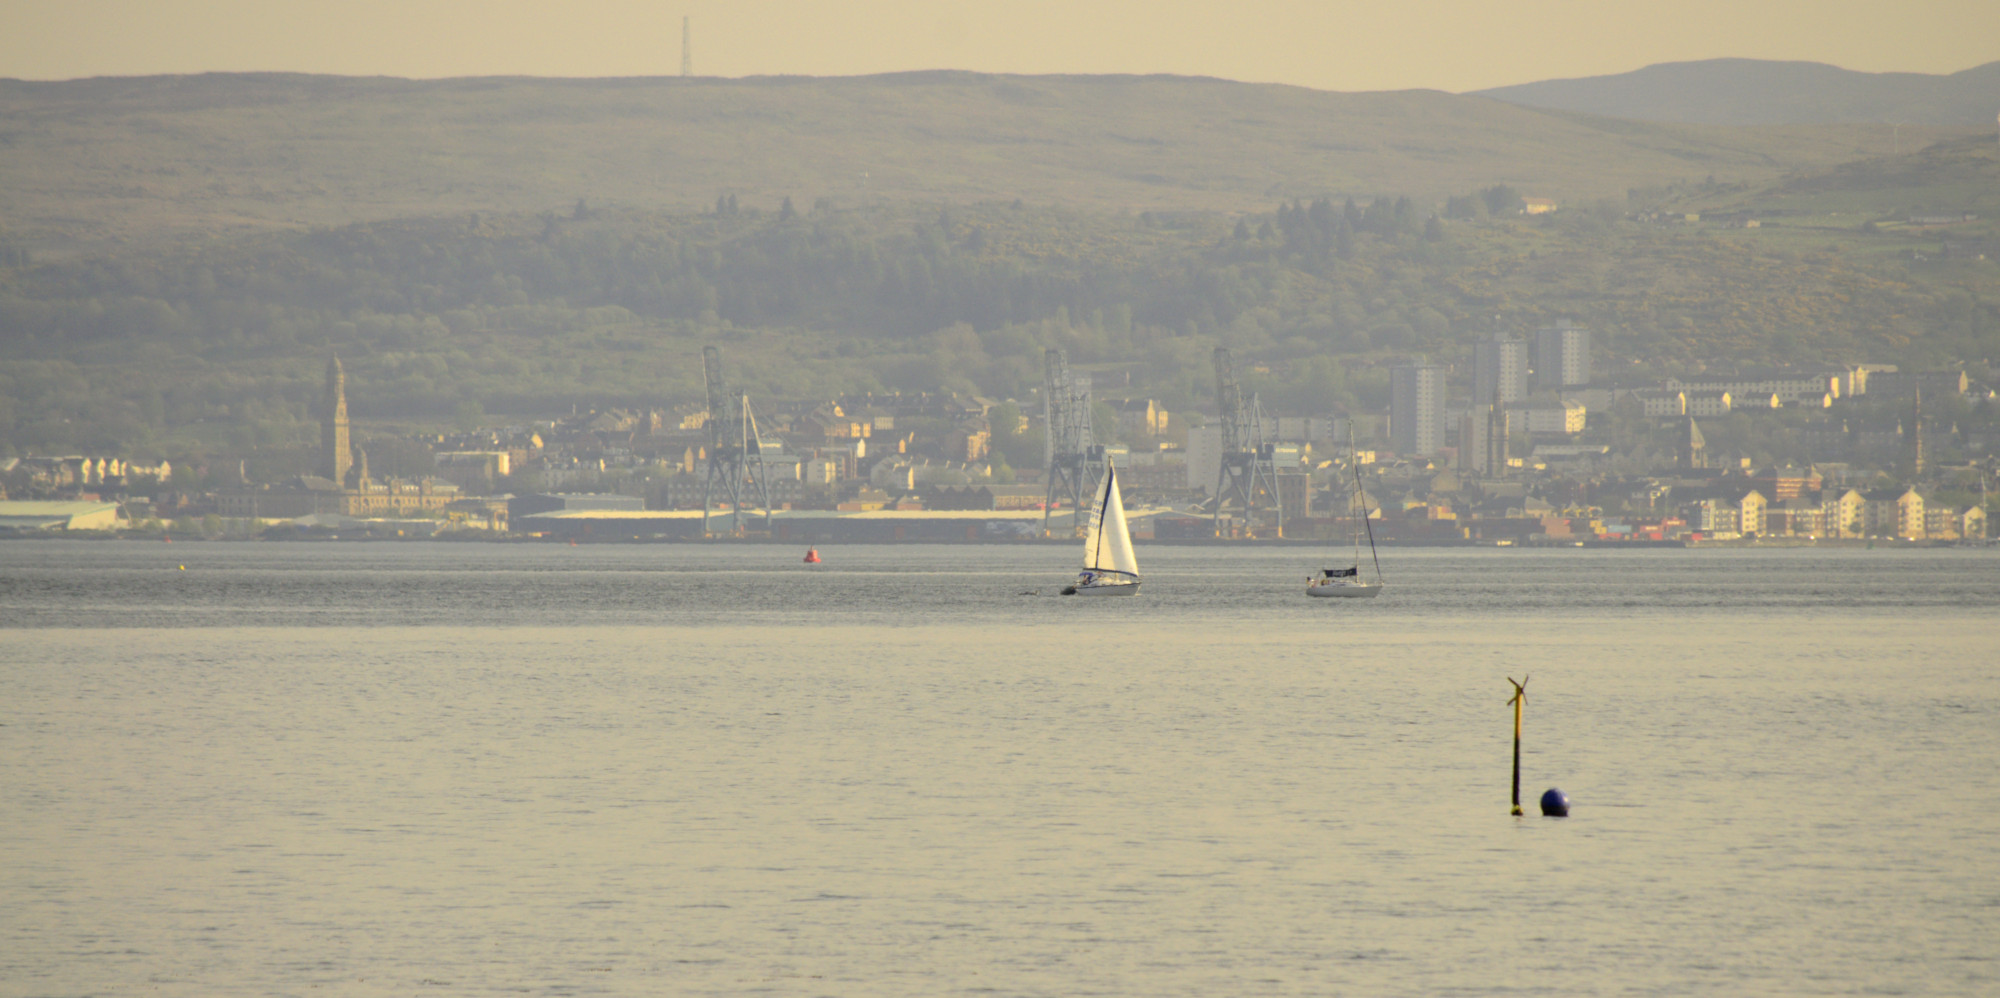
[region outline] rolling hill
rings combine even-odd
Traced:
[[[578,200],[643,210],[692,211],[733,192],[748,206],[774,208],[788,196],[800,205],[1017,200],[1095,210],[1262,210],[1287,197],[1407,194],[1429,201],[1499,182],[1569,200],[1622,195],[1629,188],[1711,176],[1754,183],[1887,150],[1887,129],[1843,124],[1751,129],[1685,124],[1644,124],[1430,91],[1350,94],[1185,77],[1004,76],[937,71],[851,78],[460,79],[433,81],[267,74],[98,79],[45,83],[0,80],[0,226],[39,247],[100,246],[158,235],[301,228],[476,211],[566,211]]]
[[[1993,129],[2000,106],[2000,61],[1946,75],[1856,72],[1821,63],[1734,59],[1713,60],[1659,64],[1624,74],[1544,81],[1478,91],[1482,95],[1527,107],[1578,112],[1638,120],[1746,126],[1857,123]]]

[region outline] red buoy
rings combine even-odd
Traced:
[[[807,564],[817,564],[821,562],[821,559],[817,552],[816,548],[809,548],[803,560]]]

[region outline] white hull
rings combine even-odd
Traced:
[[[1106,596],[1127,596],[1136,595],[1140,587],[1140,583],[1135,581],[1127,583],[1104,583],[1067,587],[1063,590],[1065,595]]]
[[[1379,584],[1355,583],[1342,581],[1322,581],[1308,584],[1306,591],[1309,596],[1318,597],[1351,598],[1371,598],[1377,595],[1383,587]]]

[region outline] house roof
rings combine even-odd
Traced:
[[[1863,498],[1872,501],[1897,501],[1916,492],[1914,487],[1904,486],[1869,490],[1862,493]]]

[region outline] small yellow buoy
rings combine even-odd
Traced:
[[[180,571],[185,571],[185,565],[183,564],[178,566]]]

